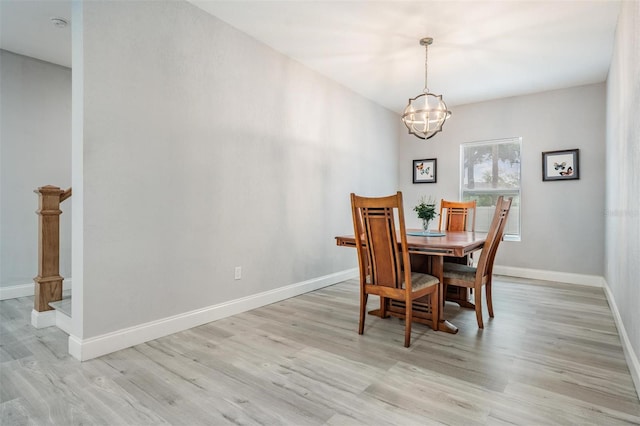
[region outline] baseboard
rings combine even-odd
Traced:
[[[55,310],[56,314],[55,323],[56,326],[63,331],[68,334],[71,334],[72,326],[72,318],[70,317],[58,310]]]
[[[632,346],[625,328],[614,298],[610,288],[606,280],[603,280],[604,284],[603,286],[610,308],[612,312],[617,329],[622,343],[623,349],[627,363],[636,391],[637,396],[640,400],[640,361]]]
[[[69,335],[69,353],[78,360],[84,361],[191,328],[280,301],[347,280],[358,276],[358,269],[355,268],[268,291],[174,316],[120,330],[91,338],[83,339],[73,335]]]
[[[53,326],[57,327],[69,335],[72,327],[72,321],[70,317],[55,309],[41,312],[32,309],[31,316],[31,323],[33,327],[39,329]]]
[[[33,296],[35,291],[33,282],[25,284],[2,287],[0,287],[0,300],[4,300],[18,298],[22,297]],[[71,278],[63,280],[63,290],[70,290],[72,285],[71,282]]]
[[[4,287],[0,287],[0,300],[4,300],[30,296],[34,295],[34,284],[33,282],[29,284],[16,285]]]
[[[33,309],[31,313],[31,323],[33,327],[39,329],[48,327],[56,325],[56,310],[51,310],[40,312]]]
[[[539,280],[552,281],[596,287],[603,287],[604,278],[600,276],[580,274],[569,273],[554,271],[523,268],[495,265],[493,269],[494,274],[501,275]]]

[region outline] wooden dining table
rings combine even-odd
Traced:
[[[410,255],[411,269],[418,272],[428,273],[438,278],[440,282],[439,300],[440,306],[444,306],[443,266],[445,257],[464,258],[475,251],[482,249],[486,239],[486,233],[459,231],[432,232],[433,235],[425,234],[418,230],[408,229],[407,234],[407,244]],[[430,309],[430,300],[416,300],[413,305],[414,321],[431,325]],[[444,318],[444,309],[440,309],[438,330],[451,333],[457,333],[459,329]],[[387,309],[390,314],[395,316],[404,317],[404,302],[391,301]],[[339,246],[356,248],[356,243],[354,235],[335,236],[338,247]],[[466,307],[473,307],[465,298],[458,293],[450,299]],[[376,309],[369,312],[369,314],[381,316],[381,309]],[[399,230],[397,240],[400,241]],[[465,296],[467,289],[460,289],[465,291]]]

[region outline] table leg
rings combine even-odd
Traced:
[[[438,302],[440,307],[439,312],[439,317],[438,330],[454,334],[458,332],[458,328],[452,324],[448,321],[444,319],[444,301],[446,296],[444,293],[443,276],[443,272],[444,256],[432,256],[432,275],[438,278],[440,282],[439,285],[439,298]]]

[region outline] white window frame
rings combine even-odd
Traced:
[[[466,202],[465,193],[488,194],[498,194],[507,197],[513,197],[517,203],[512,204],[504,237],[504,241],[521,241],[522,227],[521,215],[522,197],[522,137],[513,137],[500,139],[477,141],[460,144],[460,169],[459,192],[459,199]],[[475,190],[464,189],[465,172],[464,161],[465,148],[476,145],[486,145],[490,146],[499,144],[514,143],[516,141],[520,147],[520,158],[519,185],[517,189],[495,189],[487,188]],[[479,232],[485,232],[489,230],[483,228],[481,215],[476,212],[477,221],[476,228]],[[514,221],[517,227],[517,232],[509,231],[513,227]],[[477,210],[481,210],[480,205]],[[477,227],[480,222],[480,228]]]

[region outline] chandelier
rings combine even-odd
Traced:
[[[429,92],[427,81],[428,47],[433,42],[433,38],[428,37],[420,40],[420,45],[425,46],[425,84],[423,93],[413,98],[410,98],[408,104],[403,113],[402,120],[410,133],[422,139],[429,139],[442,130],[442,127],[451,114],[442,98],[442,95],[435,95]]]

